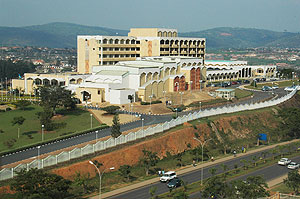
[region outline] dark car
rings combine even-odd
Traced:
[[[167,186],[170,188],[175,188],[181,186],[181,180],[179,178],[175,178],[171,180],[167,183]]]
[[[239,83],[236,81],[232,81],[231,84],[233,85],[237,85]]]
[[[251,82],[248,80],[245,80],[242,82],[247,84]]]

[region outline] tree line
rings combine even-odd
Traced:
[[[6,61],[7,60],[0,60],[0,79],[2,79],[2,81],[5,81],[5,78],[9,79],[18,78],[20,74],[22,76],[26,73],[34,72],[35,71],[35,67],[32,63],[20,61],[16,62],[15,63],[10,60]]]

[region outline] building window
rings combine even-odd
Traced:
[[[100,89],[99,91],[98,89],[98,95],[102,94],[101,93]]]

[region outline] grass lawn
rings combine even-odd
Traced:
[[[251,96],[253,93],[250,91],[238,89],[235,89],[235,96],[238,100],[239,99]]]
[[[2,152],[13,149],[40,142],[42,139],[41,129],[41,125],[36,113],[42,111],[41,107],[36,105],[32,105],[27,108],[28,109],[23,111],[18,109],[5,112],[0,112],[0,127],[5,133],[0,134],[1,138],[0,145],[0,152]],[[54,116],[53,123],[65,123],[65,125],[59,128],[54,131],[49,132],[45,131],[44,134],[44,140],[48,140],[56,138],[60,136],[77,132],[89,129],[91,124],[90,119],[90,112],[77,108],[79,109],[71,111],[61,110],[57,110],[57,114],[60,114],[55,118]],[[20,127],[20,137],[18,140],[18,125],[12,126],[11,122],[14,117],[18,117],[22,115],[25,119],[24,123]],[[93,127],[100,126],[99,122],[93,117]],[[6,143],[10,140],[13,144],[13,146],[9,148]]]
[[[292,86],[294,81],[295,85],[299,84],[298,83],[296,80],[292,81],[293,80],[289,80],[287,81],[275,81],[273,84],[273,86],[284,87]],[[263,86],[268,86],[272,87],[272,83],[270,82],[266,83],[257,83],[257,87],[249,86],[245,86],[245,88],[260,90],[261,90]]]
[[[293,190],[287,187],[284,183],[281,183],[277,185],[271,189],[271,191],[276,192],[285,193],[283,194],[288,194],[292,192],[293,192]]]

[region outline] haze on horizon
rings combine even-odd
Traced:
[[[97,26],[127,30],[133,27],[148,27],[175,28],[181,32],[198,31],[218,27],[236,27],[266,29],[277,31],[300,32],[300,0],[188,0],[184,1],[180,0],[90,0],[81,1],[83,0],[0,0],[0,26],[19,27],[23,26],[38,25],[54,22],[66,22],[92,26]]]

